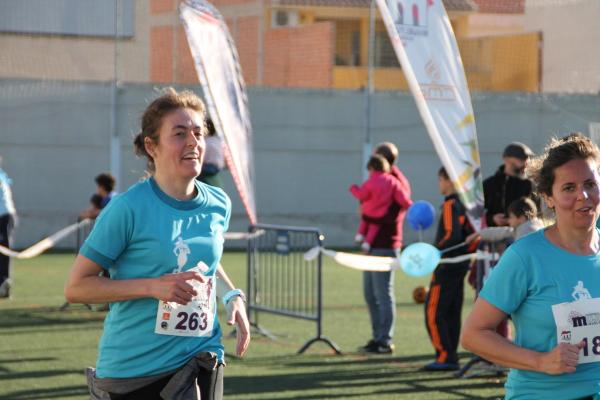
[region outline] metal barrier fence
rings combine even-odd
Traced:
[[[76,232],[76,241],[74,250],[75,256],[77,256],[81,247],[92,230],[94,225],[94,219],[88,224],[84,224],[79,226]],[[60,311],[64,311],[70,307],[71,303],[66,301],[59,307]],[[90,310],[93,310],[93,307],[89,304],[84,304],[84,306]],[[76,222],[80,222],[83,220],[79,217]]]
[[[95,220],[92,220],[90,224],[80,226],[77,231],[76,234],[76,246],[74,250],[76,255],[78,254],[81,247],[92,230],[93,229]],[[81,218],[78,218],[77,222],[81,222]]]
[[[317,228],[308,228],[260,224],[250,226],[249,231],[251,235],[248,241],[248,272],[247,276],[248,300],[248,312],[251,325],[267,336],[271,335],[258,324],[259,313],[263,312],[316,322],[317,328],[316,336],[305,343],[297,353],[301,354],[317,341],[325,342],[337,354],[341,354],[339,347],[333,342],[322,334],[322,258],[320,254],[314,261],[306,261],[303,256],[306,251],[313,247],[322,245],[323,236]]]

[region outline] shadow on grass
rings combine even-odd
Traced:
[[[36,362],[40,362],[53,361],[57,359],[53,357],[40,357],[38,358],[31,358],[9,359],[0,359],[0,380],[3,379],[4,374],[8,374],[11,370],[3,365],[7,364],[24,363]]]
[[[434,355],[430,354],[403,356],[377,355],[368,355],[357,352],[346,352],[341,356],[333,354],[329,355],[318,354],[290,354],[278,356],[256,357],[240,359],[243,363],[248,365],[257,364],[263,364],[267,365],[271,364],[282,365],[286,365],[298,367],[318,367],[340,365],[380,365],[404,363],[429,362],[433,360]],[[469,357],[470,353],[460,353],[464,357]]]
[[[41,389],[30,389],[11,392],[3,395],[0,394],[0,400],[37,400],[59,398],[63,398],[76,397],[80,398],[83,396],[89,396],[89,392],[87,387],[82,385],[77,385],[75,386],[69,386],[57,388]]]
[[[34,362],[53,361],[57,359],[54,357],[37,357],[35,358],[31,358],[5,359],[0,358],[0,364],[14,363],[29,362]]]
[[[81,369],[60,369],[56,370],[43,370],[23,372],[16,372],[0,373],[0,381],[6,380],[29,379],[35,378],[36,379],[44,378],[53,377],[64,375],[69,375],[74,374],[79,375],[83,374]]]
[[[450,380],[447,374],[429,375],[425,376],[421,371],[420,376],[414,372],[394,370],[381,371],[367,368],[362,370],[332,371],[318,371],[307,373],[296,373],[285,375],[263,375],[259,376],[227,377],[225,383],[225,395],[243,394],[251,398],[260,398],[279,392],[278,399],[286,399],[315,400],[325,398],[360,398],[365,396],[365,388],[369,387],[369,396],[378,395],[406,395],[429,392],[433,394],[444,394],[457,396],[467,399],[479,399],[484,397],[467,394],[467,390],[497,389],[501,388],[501,384],[494,381],[468,381]],[[328,393],[315,393],[324,390]],[[308,392],[303,394],[297,392]]]
[[[366,304],[327,304],[326,311],[341,311],[339,310],[348,311],[352,310],[361,311],[366,311]],[[422,308],[425,306],[422,304],[418,304],[414,302],[406,301],[408,302],[396,302],[395,304],[397,308]]]
[[[11,309],[2,311],[2,319],[0,319],[0,329],[23,328],[35,327],[38,329],[46,327],[51,327],[56,325],[75,324],[96,324],[104,320],[104,314],[85,313],[76,315],[68,313],[60,312],[57,308],[49,307]],[[15,332],[7,331],[1,333],[11,334]]]

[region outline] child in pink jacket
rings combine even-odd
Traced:
[[[353,184],[349,189],[353,196],[361,202],[361,215],[371,218],[379,218],[384,216],[394,201],[403,208],[407,208],[412,204],[410,199],[406,197],[400,183],[397,178],[389,174],[390,166],[387,160],[383,157],[379,155],[373,155],[369,160],[367,167],[369,174],[369,178],[360,186]],[[379,231],[381,224],[367,222],[362,217],[355,240],[358,242],[362,241],[361,248],[366,252],[370,251],[373,241]]]

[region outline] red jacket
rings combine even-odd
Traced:
[[[363,215],[375,218],[383,217],[387,212],[394,201],[402,208],[407,208],[410,204],[410,199],[406,197],[405,192],[399,180],[390,174],[375,171],[369,172],[369,177],[360,187],[356,185],[352,185],[349,190],[361,203],[361,211]]]
[[[387,212],[383,217],[375,219],[368,217],[362,217],[368,222],[381,224],[381,228],[372,244],[372,248],[398,249],[402,247],[403,231],[403,225],[407,209],[413,203],[410,201],[411,191],[409,181],[399,169],[394,165],[389,173],[397,179],[401,186],[405,197],[410,200],[408,206],[402,207],[393,201]]]

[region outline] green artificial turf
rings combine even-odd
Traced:
[[[423,322],[423,308],[412,301],[411,293],[415,286],[427,283],[427,279],[410,278],[400,273],[396,274],[397,316],[395,339],[396,351],[393,355],[368,356],[357,353],[356,348],[368,341],[370,334],[368,316],[362,295],[360,272],[345,268],[325,259],[323,280],[324,300],[323,334],[341,346],[344,355],[336,355],[323,343],[315,343],[302,355],[296,354],[302,345],[316,334],[316,323],[266,314],[259,314],[260,326],[277,336],[275,341],[255,333],[246,356],[242,360],[228,355],[225,382],[225,398],[230,399],[444,399],[466,399],[501,398],[503,379],[492,376],[456,380],[451,373],[430,373],[419,370],[423,365],[433,360],[433,353]],[[87,399],[83,368],[94,363],[105,312],[91,311],[81,305],[73,305],[61,312],[60,307],[64,302],[62,288],[74,257],[68,254],[48,254],[29,260],[14,261],[14,283],[12,300],[0,300],[0,399],[22,400],[29,399]],[[232,252],[224,254],[223,263],[234,281],[243,289],[246,285],[246,254]],[[228,335],[231,329],[226,326],[224,342],[228,353],[234,353],[235,340]],[[473,291],[466,289],[465,314],[471,306]],[[466,362],[471,355],[462,351],[462,363]]]

